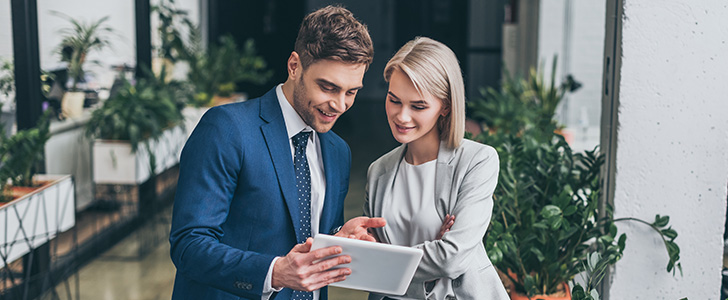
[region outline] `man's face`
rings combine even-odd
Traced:
[[[355,64],[323,59],[315,62],[308,66],[303,72],[299,72],[295,77],[292,106],[306,123],[317,132],[322,133],[328,132],[333,126],[338,117],[352,106],[358,90],[362,88],[362,80],[367,66],[363,64]]]

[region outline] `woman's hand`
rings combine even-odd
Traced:
[[[436,240],[441,240],[445,233],[448,232],[453,225],[454,224],[455,216],[453,215],[447,214],[445,219],[438,234],[437,235]]]

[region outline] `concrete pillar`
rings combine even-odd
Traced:
[[[607,45],[612,37],[621,48],[616,62],[617,104],[614,123],[613,183],[615,218],[631,216],[653,221],[655,214],[669,215],[671,225],[680,233],[676,242],[681,246],[681,259],[684,276],[666,273],[667,254],[658,236],[648,228],[640,224],[622,223],[618,225],[620,232],[627,233],[627,245],[623,259],[617,263],[611,284],[609,299],[719,299],[728,177],[728,25],[728,2],[712,0],[625,0],[613,2],[619,5],[622,13],[606,17],[618,19],[620,34],[607,34]]]

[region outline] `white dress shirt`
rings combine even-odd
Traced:
[[[282,90],[282,83],[276,87],[276,93],[283,116],[289,140],[292,162],[295,155],[295,148],[291,139],[301,131],[312,131],[312,133],[306,147],[306,154],[311,176],[311,231],[312,236],[319,232],[319,224],[324,202],[326,186],[325,176],[321,151],[320,140],[312,128],[303,121],[300,116],[287,100]],[[276,257],[272,262],[269,268],[264,284],[262,300],[267,300],[275,292],[281,291],[272,288],[272,275],[273,267],[280,256]],[[319,290],[313,291],[313,300],[319,299]]]

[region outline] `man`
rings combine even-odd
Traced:
[[[327,6],[304,17],[294,48],[287,62],[288,79],[260,98],[210,109],[203,117],[188,140],[182,153],[170,238],[172,259],[177,268],[173,299],[327,299],[326,285],[345,279],[352,271],[344,266],[332,268],[350,262],[350,256],[320,259],[341,252],[340,246],[310,251],[311,236],[316,232],[373,240],[367,233],[367,228],[384,226],[383,219],[355,218],[343,225],[343,202],[347,193],[351,158],[348,145],[330,130],[339,116],[351,107],[358,90],[362,88],[362,78],[373,58],[372,42],[365,26],[357,21],[349,11],[341,7]]]

